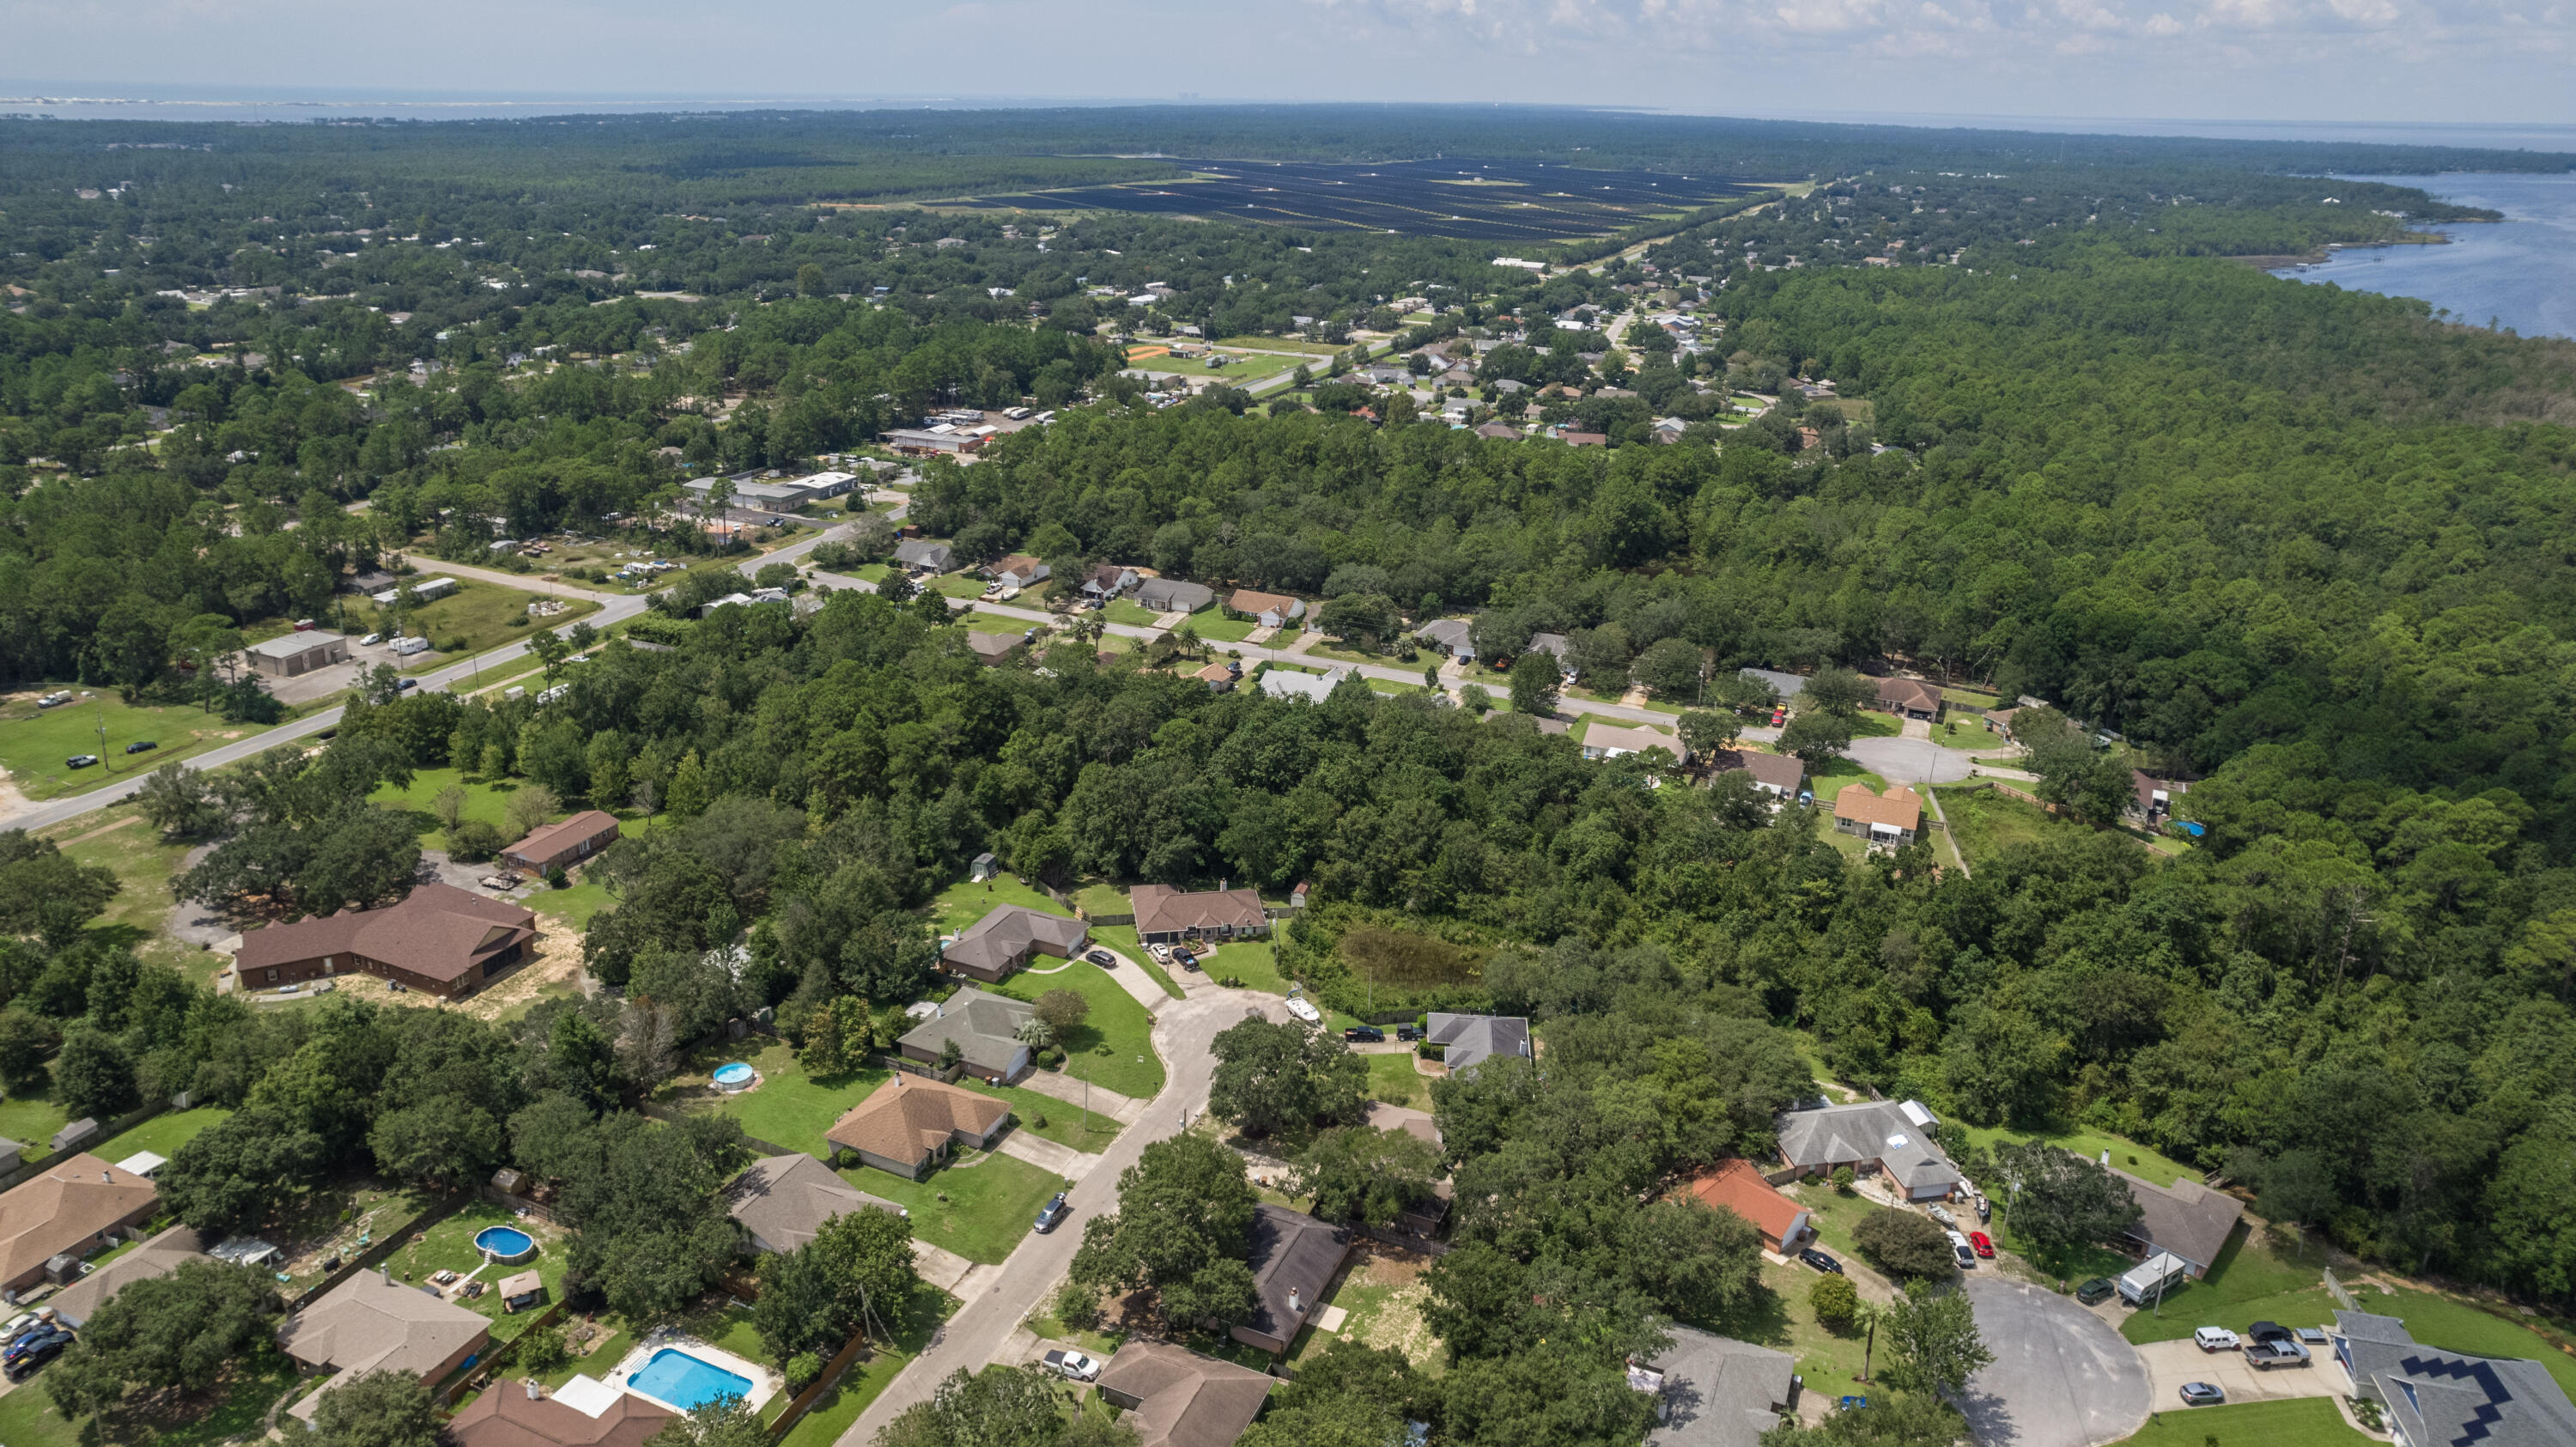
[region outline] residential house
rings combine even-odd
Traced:
[[[613,815],[597,810],[587,810],[559,822],[538,829],[504,851],[501,858],[507,864],[541,875],[558,866],[568,869],[584,862],[620,837],[620,825]]]
[[[728,1213],[743,1227],[749,1248],[758,1253],[788,1253],[809,1244],[831,1220],[864,1209],[880,1209],[901,1217],[908,1213],[900,1205],[856,1190],[813,1155],[800,1152],[757,1159],[725,1189]]]
[[[179,1224],[152,1236],[48,1298],[45,1304],[53,1308],[63,1323],[77,1330],[123,1287],[135,1281],[168,1275],[189,1259],[204,1259],[216,1236]]]
[[[1143,580],[1135,569],[1119,565],[1103,563],[1092,568],[1081,585],[1080,592],[1087,599],[1105,600],[1116,597],[1138,587]]]
[[[58,1162],[0,1196],[0,1293],[9,1299],[49,1278],[58,1283],[77,1274],[79,1261],[111,1245],[113,1237],[149,1219],[158,1208],[158,1190],[150,1181],[115,1168],[97,1156],[83,1152]]]
[[[2172,816],[2174,803],[2189,790],[2183,782],[2156,779],[2142,771],[2132,769],[2132,780],[2134,802],[2132,807],[2137,817],[2152,825]]]
[[[1606,447],[1608,439],[1605,434],[1593,432],[1568,430],[1560,433],[1560,439],[1570,447]]]
[[[1373,1101],[1366,1103],[1364,1121],[1366,1128],[1384,1131],[1401,1130],[1437,1150],[1443,1143],[1434,1115],[1425,1111]],[[1454,1179],[1446,1175],[1435,1184],[1432,1197],[1398,1213],[1391,1228],[1427,1240],[1437,1237],[1454,1203]]]
[[[1239,662],[1233,663],[1218,661],[1209,663],[1189,676],[1202,683],[1213,693],[1231,692],[1239,681],[1241,666]]]
[[[985,666],[997,666],[1007,661],[1015,654],[1027,647],[1030,640],[1027,632],[1015,634],[974,629],[968,629],[966,633],[967,646]]]
[[[1534,1055],[1527,1018],[1456,1013],[1432,1012],[1426,1017],[1424,1041],[1445,1048],[1442,1058],[1452,1079],[1472,1076],[1484,1061],[1495,1056],[1528,1058]]]
[[[1884,796],[1872,792],[1865,784],[1855,783],[1846,786],[1836,794],[1833,823],[1837,831],[1864,839],[1875,847],[1900,848],[1915,842],[1920,829],[1922,808],[1919,796],[1905,786],[1891,786]]]
[[[1777,1117],[1775,1131],[1784,1162],[1811,1175],[1826,1175],[1845,1165],[1862,1174],[1880,1172],[1907,1201],[1946,1200],[1964,1180],[1932,1137],[1939,1120],[1917,1100],[1901,1102],[1875,1101],[1792,1110]]]
[[[675,1419],[675,1413],[647,1399],[580,1373],[550,1393],[533,1380],[498,1382],[478,1394],[445,1425],[441,1436],[453,1447],[643,1447]]]
[[[950,569],[953,559],[953,549],[950,544],[917,539],[897,543],[892,556],[898,565],[915,572],[933,574],[944,573]]]
[[[1047,564],[1032,556],[1020,554],[1009,556],[988,565],[982,570],[983,576],[1001,583],[1007,588],[1027,588],[1051,576],[1051,569]]]
[[[2176,1178],[2171,1187],[2161,1187],[2114,1167],[2111,1173],[2125,1183],[2143,1215],[2124,1233],[2150,1256],[2161,1250],[2184,1262],[2191,1277],[2203,1277],[2225,1245],[2244,1211],[2242,1201],[2186,1176]]]
[[[1688,1186],[1689,1193],[1710,1207],[1730,1210],[1756,1227],[1767,1250],[1784,1256],[1803,1248],[1816,1235],[1808,1211],[1773,1188],[1751,1161],[1732,1157],[1697,1175]]]
[[[304,1397],[288,1412],[308,1425],[324,1391],[355,1377],[377,1372],[409,1372],[428,1384],[438,1382],[489,1346],[489,1322],[484,1316],[449,1301],[430,1289],[393,1283],[387,1271],[357,1273],[310,1306],[288,1317],[277,1333],[279,1346],[309,1372],[329,1371],[338,1374],[323,1390]]]
[[[242,988],[257,989],[354,972],[371,974],[449,1000],[468,994],[524,958],[537,935],[533,911],[440,883],[419,884],[400,902],[378,910],[343,910],[331,916],[267,927],[244,934],[232,970]]]
[[[1208,607],[1216,599],[1213,590],[1197,583],[1165,578],[1146,578],[1137,585],[1135,601],[1141,606],[1158,613],[1192,613]]]
[[[1629,1364],[1628,1385],[1654,1398],[1657,1421],[1644,1438],[1649,1447],[1753,1447],[1791,1408],[1797,1390],[1794,1359],[1787,1354],[1675,1324],[1665,1329],[1673,1339],[1671,1346],[1649,1365]]]
[[[1265,696],[1304,698],[1319,705],[1326,701],[1345,673],[1312,674],[1288,667],[1274,666],[1264,670],[1256,680],[1256,690]]]
[[[1689,424],[1679,417],[1666,417],[1656,421],[1652,430],[1652,438],[1656,443],[1669,444],[1680,442],[1686,434]]]
[[[1412,635],[1447,656],[1472,663],[1476,656],[1470,623],[1467,619],[1445,618],[1426,623]]]
[[[1489,421],[1472,429],[1477,436],[1498,440],[1519,440],[1525,435],[1521,430],[1509,424],[1498,421]]]
[[[264,676],[280,678],[295,677],[319,668],[349,660],[348,642],[344,635],[320,630],[308,630],[286,634],[246,646],[244,654],[251,669]]]
[[[1533,634],[1526,648],[1526,652],[1543,652],[1551,655],[1557,659],[1564,678],[1571,680],[1576,674],[1572,643],[1565,635],[1541,632]]]
[[[1764,682],[1771,687],[1781,705],[1794,708],[1803,694],[1805,678],[1799,675],[1773,670],[1746,667],[1738,669],[1741,675]]]
[[[1877,678],[1877,707],[1910,719],[1938,720],[1947,704],[1939,689],[1921,680],[1901,677]]]
[[[2542,1363],[2530,1359],[2481,1357],[2415,1343],[2399,1318],[2339,1309],[2331,1336],[2335,1354],[2359,1396],[2378,1403],[2397,1447],[2557,1447],[2576,1441],[2576,1406]]]
[[[898,1073],[842,1117],[825,1135],[836,1156],[845,1151],[866,1165],[917,1181],[958,1148],[991,1149],[1010,1124],[1011,1114],[1006,1102],[934,1080]]]
[[[1096,1383],[1101,1397],[1128,1414],[1124,1422],[1138,1434],[1139,1447],[1230,1447],[1248,1428],[1265,1403],[1273,1379],[1268,1374],[1161,1342],[1129,1340],[1105,1364]]]
[[[1528,384],[1514,378],[1505,377],[1495,379],[1490,384],[1495,391],[1504,395],[1511,395],[1529,390]]]
[[[1256,936],[1268,930],[1267,916],[1256,889],[1245,888],[1187,892],[1164,885],[1143,884],[1129,891],[1135,926],[1141,940],[1149,944],[1204,939],[1230,940]]]
[[[1788,799],[1794,799],[1804,790],[1805,768],[1803,761],[1792,755],[1770,754],[1747,751],[1730,751],[1719,756],[1717,772],[1741,772],[1748,774],[1757,789]]]
[[[1041,953],[1071,960],[1088,944],[1087,926],[1082,922],[1015,904],[995,907],[942,948],[941,970],[997,984]]]
[[[1651,727],[1633,727],[1607,724],[1596,720],[1581,741],[1583,756],[1588,759],[1601,760],[1642,753],[1649,749],[1661,749],[1673,755],[1677,761],[1687,760],[1688,751],[1674,735]]]
[[[989,1083],[1009,1084],[1025,1075],[1031,1067],[1033,1051],[1016,1033],[1035,1013],[1035,1005],[964,985],[899,1039],[902,1056],[932,1066],[943,1060],[949,1043],[957,1044],[964,1069]]]
[[[1302,1213],[1265,1203],[1256,1206],[1247,1258],[1254,1277],[1256,1300],[1249,1320],[1230,1329],[1232,1338],[1262,1351],[1284,1355],[1310,1314],[1322,1305],[1322,1296],[1354,1246],[1350,1231]]]
[[[1281,627],[1304,617],[1307,608],[1302,600],[1285,595],[1271,594],[1248,589],[1239,589],[1226,600],[1228,612],[1249,616],[1263,627]]]

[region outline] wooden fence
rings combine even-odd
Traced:
[[[472,1393],[494,1385],[502,1371],[514,1362],[522,1345],[538,1333],[555,1325],[567,1312],[562,1300],[552,1303],[514,1339],[489,1349],[469,1368],[458,1373],[453,1381],[439,1391],[438,1405],[441,1410],[452,1410],[457,1401]]]
[[[786,1408],[768,1426],[772,1439],[782,1439],[796,1424],[840,1379],[848,1369],[866,1350],[867,1338],[863,1330],[851,1337],[810,1384],[790,1400]]]
[[[457,1211],[475,1197],[469,1192],[458,1192],[445,1197],[397,1228],[387,1231],[364,1250],[289,1301],[289,1312],[298,1311],[361,1271],[373,1269],[389,1259],[394,1252],[410,1244],[412,1237]]]
[[[79,1143],[57,1150],[52,1150],[32,1160],[22,1160],[19,1165],[5,1175],[0,1175],[0,1192],[4,1192],[34,1177],[63,1160],[82,1153],[164,1112],[171,1107],[166,1103],[145,1106],[105,1123],[95,1135]]]

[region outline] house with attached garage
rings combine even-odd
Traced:
[[[1876,707],[1905,718],[1937,721],[1947,704],[1940,690],[1921,680],[1899,677],[1877,679]]]
[[[858,1191],[813,1155],[800,1152],[756,1160],[724,1191],[728,1214],[744,1228],[746,1244],[754,1253],[787,1253],[807,1245],[834,1219],[864,1209],[880,1209],[902,1217],[909,1212],[893,1202]]]
[[[1069,960],[1079,954],[1088,942],[1088,927],[1084,922],[1017,905],[1002,905],[990,911],[941,948],[940,970],[996,984],[1043,954]]]
[[[1305,617],[1306,605],[1302,600],[1286,595],[1271,594],[1248,589],[1238,589],[1227,599],[1227,612],[1252,618],[1258,625],[1266,627],[1281,627]]]
[[[1032,1048],[1017,1037],[1019,1029],[1036,1014],[1034,1004],[986,992],[969,985],[958,990],[900,1038],[899,1048],[904,1057],[934,1067],[944,1058],[948,1044],[956,1044],[964,1069],[989,1083],[1006,1084],[1022,1078],[1032,1066]]]
[[[1141,606],[1158,613],[1192,613],[1205,608],[1216,600],[1213,590],[1203,585],[1185,581],[1157,577],[1144,579],[1136,586],[1135,601]]]
[[[1657,1421],[1644,1438],[1648,1447],[1758,1447],[1762,1434],[1780,1423],[1798,1389],[1794,1359],[1787,1354],[1683,1326],[1666,1327],[1673,1344],[1648,1365],[1630,1361],[1627,1370],[1628,1386],[1653,1398]]]
[[[1754,786],[1763,792],[1793,800],[1805,789],[1805,764],[1795,756],[1744,751],[1729,751],[1716,757],[1716,773],[1742,772],[1749,776]]]
[[[1137,885],[1129,894],[1139,939],[1148,944],[1167,944],[1186,940],[1247,938],[1265,932],[1270,924],[1257,890],[1246,888],[1186,892],[1166,885]]]
[[[1836,831],[1863,839],[1873,847],[1901,848],[1916,841],[1920,831],[1922,808],[1919,796],[1903,786],[1891,786],[1884,796],[1872,792],[1865,783],[1848,784],[1836,794],[1833,821]]]
[[[503,852],[504,863],[541,875],[554,867],[570,868],[584,862],[620,837],[620,825],[613,815],[597,810],[589,810],[536,830]]]
[[[1917,1100],[1900,1102],[1874,1101],[1791,1110],[1777,1117],[1775,1131],[1783,1161],[1809,1175],[1826,1175],[1847,1165],[1860,1174],[1883,1174],[1892,1188],[1908,1201],[1945,1200],[1963,1185],[1963,1178],[1932,1137],[1939,1120]]]
[[[1413,636],[1447,656],[1471,663],[1476,657],[1469,620],[1457,618],[1434,620],[1417,629]]]
[[[2536,1360],[2474,1356],[2416,1343],[2400,1318],[2339,1309],[2331,1336],[2335,1354],[2359,1397],[2379,1404],[2396,1447],[2562,1447],[2576,1440],[2576,1406],[2546,1367]]]
[[[309,1426],[323,1395],[353,1378],[377,1372],[409,1373],[428,1383],[438,1382],[489,1347],[489,1320],[429,1289],[392,1282],[388,1270],[359,1271],[312,1305],[288,1317],[277,1333],[278,1345],[308,1373],[335,1372],[323,1389],[305,1396],[288,1412]]]
[[[473,992],[500,972],[521,962],[537,936],[533,911],[435,882],[416,886],[400,903],[366,911],[344,909],[335,915],[267,927],[244,934],[232,970],[241,988],[257,989],[351,973],[369,973],[430,995],[453,1000]]]
[[[1255,1302],[1250,1318],[1230,1331],[1232,1339],[1272,1354],[1285,1354],[1309,1316],[1323,1305],[1323,1295],[1351,1252],[1355,1240],[1350,1231],[1297,1211],[1265,1203],[1256,1206],[1247,1257],[1254,1278]]]
[[[958,1149],[990,1150],[1013,1120],[1006,1102],[945,1083],[899,1072],[836,1122],[824,1136],[836,1157],[846,1152],[863,1163],[915,1181]]]
[[[2204,1277],[2228,1241],[2244,1210],[2242,1201],[2188,1177],[2177,1177],[2170,1187],[2162,1187],[2114,1167],[2110,1173],[2127,1186],[2141,1210],[2141,1218],[2123,1234],[2141,1249],[2143,1259],[2163,1251],[2184,1263],[2191,1277]]]
[[[898,543],[893,554],[896,564],[914,572],[934,574],[947,572],[953,562],[953,549],[949,544],[918,539]]]
[[[551,1391],[533,1380],[499,1381],[477,1395],[446,1424],[441,1436],[454,1447],[643,1447],[677,1418],[668,1408],[580,1373]]]
[[[1783,1256],[1804,1248],[1815,1236],[1809,1211],[1776,1191],[1750,1161],[1732,1157],[1697,1175],[1688,1186],[1689,1194],[1710,1207],[1730,1210],[1753,1225],[1761,1235],[1765,1249]]]
[[[1453,1078],[1471,1077],[1484,1061],[1498,1056],[1528,1058],[1534,1054],[1527,1018],[1458,1013],[1432,1012],[1425,1019],[1424,1043],[1440,1047],[1448,1075]]]
[[[130,1234],[159,1209],[158,1190],[151,1181],[111,1166],[98,1156],[83,1152],[58,1162],[0,1195],[0,1292],[10,1300],[48,1280],[57,1284],[79,1277],[83,1259],[109,1247],[120,1234]]]
[[[1273,1380],[1268,1374],[1167,1343],[1130,1340],[1122,1344],[1103,1369],[1096,1383],[1101,1397],[1127,1414],[1125,1424],[1137,1431],[1139,1447],[1228,1447],[1247,1431],[1265,1403]]]

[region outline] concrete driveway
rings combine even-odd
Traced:
[[[2339,1364],[2327,1353],[2313,1353],[2311,1365],[2257,1370],[2248,1364],[2240,1351],[2203,1352],[2189,1339],[2144,1344],[2134,1348],[2149,1374],[2151,1399],[2158,1410],[2181,1407],[2180,1388],[2185,1382],[2209,1382],[2222,1387],[2230,1404],[2262,1400],[2345,1395],[2351,1390]]]
[[[1980,1275],[1965,1281],[1979,1331],[1996,1361],[1970,1379],[1961,1405],[1978,1442],[1989,1447],[2094,1447],[2132,1435],[2151,1409],[2149,1373],[2138,1352],[2105,1323],[2072,1300],[2034,1286]]]
[[[1972,754],[1939,746],[1928,738],[1870,736],[1853,740],[1844,755],[1894,784],[1946,783],[1966,779],[1976,772]]]

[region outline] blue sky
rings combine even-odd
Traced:
[[[1211,99],[1479,101],[1636,105],[1703,113],[2215,118],[2574,123],[2576,112],[2576,0],[1573,0],[970,0],[946,6],[787,0],[724,7],[659,0],[411,0],[0,0],[10,86],[300,87],[342,92],[502,93],[631,98],[1167,98],[1191,91]]]

